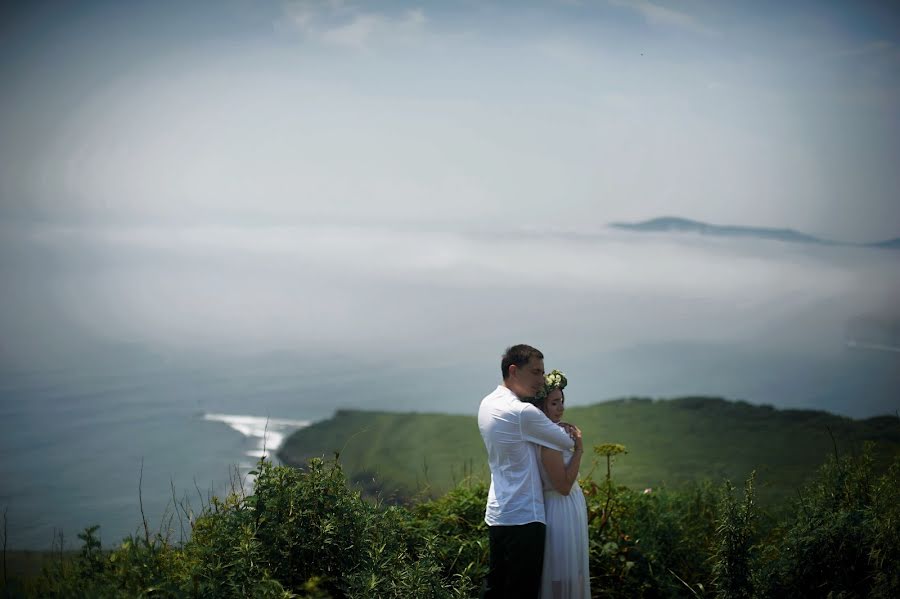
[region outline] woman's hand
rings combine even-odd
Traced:
[[[567,434],[574,439],[574,435],[573,431],[576,427],[571,423],[559,421],[561,422],[556,423],[563,428]]]
[[[578,452],[583,451],[583,446],[582,433],[580,429],[575,425],[571,425],[572,430],[571,434],[574,440],[575,444],[574,451]]]
[[[583,451],[582,433],[580,429],[573,424],[564,422],[560,422],[559,425],[562,426],[567,433],[572,438],[575,443],[575,451]]]

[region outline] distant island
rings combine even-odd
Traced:
[[[783,229],[752,227],[733,225],[718,225],[677,217],[661,217],[637,223],[610,223],[610,227],[618,229],[636,232],[664,232],[693,233],[712,236],[753,238],[779,241],[783,242],[841,246],[866,247],[888,249],[900,249],[900,237],[878,242],[856,243],[838,241],[820,238],[790,229]]]

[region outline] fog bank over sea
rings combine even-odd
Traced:
[[[802,245],[755,239],[735,239],[673,234],[637,234],[600,227],[575,231],[532,229],[437,230],[317,225],[301,227],[100,227],[46,226],[6,231],[1,267],[5,278],[0,324],[3,371],[18,372],[71,364],[92,370],[153,356],[183,364],[251,360],[275,353],[294,354],[315,362],[326,355],[361,364],[398,363],[413,369],[455,370],[455,386],[481,372],[493,378],[498,355],[507,344],[525,341],[545,350],[549,366],[571,370],[573,382],[591,401],[631,393],[666,395],[685,392],[739,396],[752,402],[825,409],[858,417],[894,411],[893,378],[880,376],[877,364],[899,360],[894,352],[857,348],[855,342],[897,347],[900,297],[900,261],[893,250]],[[470,403],[422,398],[418,409],[464,411]]]

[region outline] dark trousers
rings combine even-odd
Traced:
[[[483,599],[524,599],[537,598],[540,590],[544,553],[546,525],[542,523],[534,522],[529,524],[510,526],[489,526],[489,571],[482,592]]]

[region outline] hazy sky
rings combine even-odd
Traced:
[[[392,352],[407,362],[496,376],[496,358],[508,344],[523,341],[542,346],[556,366],[590,378],[597,398],[619,393],[716,393],[809,406],[825,388],[830,409],[852,412],[841,403],[858,396],[856,413],[892,412],[899,387],[893,353],[859,358],[846,354],[846,330],[861,318],[874,319],[877,338],[896,344],[900,271],[896,251],[604,231],[607,222],[676,215],[713,222],[793,228],[839,240],[877,240],[900,236],[900,107],[900,17],[881,3],[648,1],[375,3],[226,1],[216,2],[62,2],[3,5],[0,28],[0,370],[56,365],[58,356],[90,357],[94,344],[114,355],[148,351],[244,354],[276,351],[342,354]],[[99,367],[115,370],[104,356],[91,358]]]
[[[876,240],[900,235],[900,13],[891,2],[751,2],[618,0],[521,2],[289,2],[228,0],[212,2],[4,2],[0,19],[0,218],[5,224],[204,225],[228,226],[382,222],[420,226],[453,225],[592,229],[614,220],[633,220],[672,214],[714,222],[789,227],[847,240]]]

